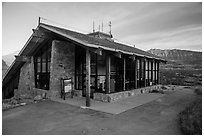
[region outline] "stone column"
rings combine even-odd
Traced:
[[[61,81],[60,81],[63,77],[63,79],[72,78],[72,79],[74,83],[75,75],[75,46],[73,43],[62,41],[57,40],[53,40],[52,43],[51,55],[50,74],[50,92],[48,92],[48,96],[52,98],[60,98],[61,96]],[[73,82],[73,88],[74,86],[75,82],[74,84]]]
[[[35,79],[34,66],[34,58],[32,55],[31,59],[30,68],[30,89],[32,93],[32,96],[35,97],[37,95],[33,89],[35,86]]]

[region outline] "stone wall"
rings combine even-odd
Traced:
[[[63,79],[72,77],[73,82],[74,82],[75,70],[75,45],[68,42],[53,40],[52,45],[51,56],[50,75],[50,92],[48,92],[48,96],[52,98],[59,97],[61,97],[60,92],[61,94],[61,83],[60,81],[62,77]],[[74,83],[73,86],[74,88]]]
[[[26,62],[22,67],[20,71],[20,75],[19,80],[18,91],[17,89],[14,93],[14,96],[24,98],[33,98],[35,96],[35,92],[34,94],[33,89],[35,86],[34,69],[34,60],[32,56],[31,61],[32,62]]]
[[[35,96],[39,95],[43,97],[47,97],[47,95],[49,91],[50,90],[45,90],[37,88],[33,88],[33,93],[34,91]]]
[[[154,85],[156,86],[152,86],[141,88],[128,91],[113,93],[109,94],[99,93],[94,93],[94,100],[96,100],[106,102],[111,102],[125,98],[130,97],[128,96],[133,96],[141,94],[148,93],[153,90],[159,90],[161,89],[161,85]]]

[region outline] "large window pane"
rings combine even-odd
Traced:
[[[155,80],[155,71],[153,71],[153,80]]]
[[[146,71],[145,75],[145,79],[148,79],[148,71]]]
[[[48,62],[47,71],[50,72],[50,62]]]
[[[49,78],[50,72],[49,74],[50,70],[50,55],[48,60],[47,56],[48,58],[48,54],[51,55],[50,45],[49,47],[47,42],[47,45],[43,46],[43,48],[39,49],[39,50],[34,57],[34,63],[35,67],[33,68],[37,69],[35,71],[35,80],[36,88],[45,89],[45,90],[49,90]]]
[[[151,61],[149,61],[149,70],[151,70]]]
[[[39,63],[41,62],[37,63],[37,72],[41,72],[41,63]]]
[[[147,71],[148,69],[148,61],[146,61],[145,68]]]
[[[46,72],[46,62],[43,62],[42,65],[42,72]]]
[[[151,75],[151,71],[149,71],[149,77],[150,81],[152,76]]]

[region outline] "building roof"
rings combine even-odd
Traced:
[[[119,51],[125,54],[134,54],[137,56],[145,57],[150,58],[154,58],[162,61],[166,61],[162,58],[145,51],[141,50],[137,48],[133,47],[120,43],[114,41],[109,39],[100,38],[91,36],[90,34],[84,34],[76,32],[61,28],[45,24],[40,24],[40,26],[53,32],[63,36],[70,39],[78,42],[86,46],[94,48],[101,48],[107,50],[114,51],[118,52]]]
[[[55,34],[57,34],[65,38],[90,48],[99,48],[110,51],[116,52],[120,52],[124,54],[135,55],[137,56],[151,58],[166,62],[164,59],[147,52],[134,47],[127,46],[127,45],[116,42],[112,40],[111,39],[112,35],[111,37],[106,39],[104,38],[97,37],[93,37],[93,33],[89,34],[84,34],[58,27],[49,25],[47,24],[40,23],[36,29],[37,31],[41,28],[44,28],[46,31],[51,32]],[[31,56],[33,51],[38,47],[43,40],[41,37],[36,36],[35,31],[34,31],[18,55],[19,56]],[[16,71],[19,70],[24,63],[23,62],[19,62],[15,60],[14,61],[7,71],[4,77],[3,76],[2,88],[11,78],[12,80],[13,75],[15,75]]]

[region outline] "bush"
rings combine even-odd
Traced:
[[[196,88],[194,92],[198,95],[202,95],[202,89],[200,88]]]
[[[179,122],[181,130],[184,133],[182,134],[189,135],[201,135],[202,133],[202,99],[200,98],[187,107],[186,108],[185,110],[180,113],[179,114]]]
[[[159,93],[163,94],[165,93],[161,90],[153,90],[149,92],[152,93]]]
[[[161,89],[166,90],[167,88],[165,86],[161,86]]]

